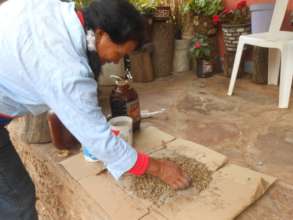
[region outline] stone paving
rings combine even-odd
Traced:
[[[206,146],[227,156],[230,162],[277,177],[279,179],[264,196],[236,219],[239,220],[289,220],[293,218],[293,99],[289,109],[277,109],[278,93],[278,88],[274,86],[260,85],[252,83],[250,79],[243,79],[237,80],[235,95],[231,97],[226,96],[229,79],[220,75],[207,79],[197,79],[194,73],[184,73],[143,84],[137,83],[133,85],[139,93],[142,110],[156,111],[165,108],[166,112],[149,119],[144,119],[145,123],[149,123],[178,138],[186,139]],[[91,219],[92,214],[96,214],[97,219],[103,219],[103,217],[98,218],[102,212],[98,207],[92,205],[92,201],[78,186],[58,163],[61,159],[56,156],[56,151],[50,144],[44,145],[27,145],[19,141],[17,134],[20,125],[17,121],[10,126],[10,130],[14,131],[12,137],[19,152],[37,186],[39,201],[39,210],[42,220],[61,219]],[[108,97],[111,87],[101,88],[101,101],[104,111],[108,113]]]

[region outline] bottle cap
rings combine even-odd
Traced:
[[[115,75],[111,75],[109,76],[113,79],[115,79],[115,83],[117,86],[121,86],[128,85],[129,81],[127,79],[123,79],[121,76]]]

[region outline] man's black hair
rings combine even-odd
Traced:
[[[85,18],[86,24],[89,28],[95,30],[99,28],[106,32],[110,37],[113,42],[118,44],[122,44],[130,40],[137,41],[138,47],[142,45],[144,36],[144,26],[143,19],[141,15],[133,5],[126,0],[94,0],[90,3],[89,7],[84,10],[85,14]]]

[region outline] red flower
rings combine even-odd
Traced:
[[[218,24],[220,20],[220,16],[218,15],[214,15],[213,18],[213,22],[214,24]]]
[[[243,1],[239,1],[236,6],[237,9],[241,9],[247,6],[247,4],[246,0],[241,0]]]
[[[201,45],[199,41],[197,41],[196,43],[195,41],[194,48],[198,49],[201,48]]]

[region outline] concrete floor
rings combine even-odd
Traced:
[[[261,200],[242,215],[238,219],[251,219],[286,220],[293,219],[293,99],[289,109],[277,109],[278,95],[278,88],[274,86],[260,85],[254,84],[248,79],[241,79],[237,81],[235,95],[231,97],[226,96],[229,79],[223,76],[217,75],[208,79],[198,79],[193,73],[185,73],[157,80],[151,83],[133,84],[139,94],[142,110],[155,111],[166,107],[166,112],[151,119],[146,120],[174,136],[193,141],[209,147],[227,156],[231,162],[277,177],[278,181],[272,188]]]
[[[139,83],[133,84],[139,94],[142,110],[155,111],[165,107],[166,112],[151,119],[146,119],[145,122],[149,122],[166,132],[178,138],[184,138],[206,146],[227,156],[230,162],[277,177],[278,181],[274,185],[265,195],[237,218],[237,220],[293,220],[293,99],[290,109],[277,109],[278,94],[277,87],[253,84],[250,79],[242,79],[237,81],[235,95],[231,97],[226,96],[229,79],[223,76],[217,75],[208,79],[197,79],[194,73],[185,73],[157,80],[153,82],[141,84]],[[38,205],[40,219],[45,220],[63,219],[68,220],[93,219],[93,215],[99,216],[102,212],[100,208],[96,206],[88,195],[58,163],[63,159],[58,157],[55,149],[51,144],[35,145],[29,145],[22,142],[18,134],[22,122],[21,119],[10,125],[13,140],[36,185],[39,200]],[[103,87],[101,95],[102,105],[106,113],[110,110],[108,106],[110,87]]]

